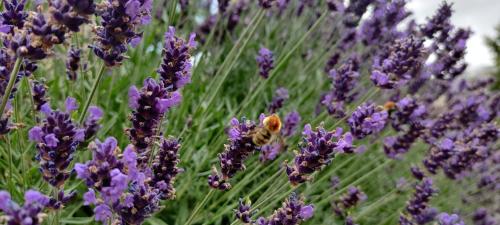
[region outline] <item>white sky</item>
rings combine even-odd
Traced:
[[[500,0],[448,0],[448,2],[453,3],[453,8],[454,12],[452,17],[452,21],[454,25],[462,27],[469,27],[474,32],[468,42],[468,52],[466,56],[466,60],[469,64],[469,69],[474,70],[487,66],[492,66],[494,63],[493,55],[487,47],[484,40],[485,36],[495,36],[495,26],[500,23]],[[420,23],[425,22],[426,17],[432,16],[441,3],[441,0],[413,0],[409,2],[408,6],[414,13],[414,18]]]

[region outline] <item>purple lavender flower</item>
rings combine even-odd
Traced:
[[[227,180],[235,175],[237,171],[245,170],[244,162],[246,158],[259,148],[253,143],[251,132],[254,132],[257,126],[253,121],[247,120],[244,117],[241,122],[234,118],[231,121],[231,126],[228,131],[229,140],[229,144],[225,145],[225,150],[218,155],[220,163],[222,178],[225,180]]]
[[[289,96],[288,90],[286,88],[280,87],[275,91],[275,95],[272,100],[271,104],[269,105],[268,110],[271,113],[275,113],[280,109],[283,107],[283,103],[287,100],[288,100]]]
[[[43,211],[49,204],[49,198],[46,196],[36,191],[32,190],[27,190],[24,196],[25,203],[22,207],[12,200],[10,194],[5,191],[0,191],[0,212],[3,212],[5,214],[2,219],[2,221],[10,225],[22,224],[39,225],[43,223],[42,219],[44,214]]]
[[[358,25],[359,21],[364,13],[365,13],[369,5],[376,1],[373,0],[360,0],[356,1],[353,1],[345,8],[344,13],[344,18],[343,22],[345,26],[350,27],[355,27]]]
[[[416,178],[418,180],[423,180],[425,177],[425,175],[418,166],[412,166],[410,169],[411,172],[414,178]]]
[[[327,61],[326,65],[325,66],[324,71],[327,73],[331,71],[338,63],[340,59],[341,55],[340,53],[336,52],[335,53],[331,55]]]
[[[303,201],[297,197],[295,193],[291,193],[293,194],[284,202],[281,208],[275,210],[274,214],[267,218],[261,217],[256,221],[256,225],[297,225],[306,220],[312,217],[314,213],[314,205],[305,205]]]
[[[86,23],[89,23],[89,17],[96,12],[96,6],[93,0],[85,0],[81,1],[73,0],[67,1],[49,1],[50,10],[52,17],[57,23],[66,27],[69,31],[76,32],[80,31],[80,26]]]
[[[100,26],[96,28],[97,41],[90,47],[99,58],[103,59],[107,66],[112,66],[119,65],[124,59],[123,55],[127,50],[127,45],[131,43],[136,42],[141,38],[141,34],[137,33],[138,26],[149,23],[151,19],[150,15],[152,8],[152,0],[110,0],[104,2],[102,11],[98,12],[101,18]]]
[[[486,208],[478,208],[474,213],[472,217],[472,219],[474,223],[474,225],[495,225],[495,223],[496,223],[494,218],[488,214],[488,212]]]
[[[133,110],[131,118],[132,126],[128,131],[129,138],[139,154],[139,164],[142,164],[148,161],[149,154],[146,154],[146,150],[151,144],[153,140],[158,133],[161,119],[168,110],[175,105],[179,104],[181,100],[181,96],[179,92],[170,92],[165,88],[164,83],[161,82],[157,83],[153,78],[147,78],[144,82],[144,86],[139,90],[134,86],[131,87],[129,91],[129,105]]]
[[[345,220],[345,225],[358,225],[353,221],[352,217],[348,216]]]
[[[263,8],[264,9],[268,9],[272,7],[276,0],[258,0],[258,2],[259,6]]]
[[[300,152],[296,154],[294,161],[292,166],[288,166],[286,171],[290,182],[292,185],[296,185],[300,183],[303,183],[309,179],[309,175],[318,170],[322,167],[330,163],[335,156],[336,153],[353,153],[359,151],[359,148],[355,148],[352,144],[352,135],[348,132],[342,135],[342,130],[340,127],[335,131],[327,131],[321,126],[314,131],[312,130],[311,125],[308,124],[304,126],[303,137],[304,141],[300,145]]]
[[[220,176],[222,176],[217,170],[215,167],[213,167],[211,173],[212,174],[208,176],[208,183],[211,188],[218,189],[224,191],[229,190],[231,187],[230,183],[229,183]]]
[[[249,1],[247,0],[239,0],[241,1],[232,2],[231,5],[228,16],[227,21],[227,28],[230,32],[234,31],[234,30],[238,24],[239,24],[241,15],[248,7]]]
[[[440,225],[465,225],[465,223],[461,220],[459,216],[455,214],[440,213],[437,217],[438,220]]]
[[[119,158],[120,151],[115,138],[107,138],[103,143],[97,140],[89,145],[89,147],[93,153],[93,159],[83,164],[76,164],[75,167],[77,177],[84,180],[90,189],[84,196],[86,204],[95,204],[94,212],[96,221],[100,221],[106,223],[114,217],[116,221],[110,222],[125,224],[140,224],[149,216],[158,209],[161,194],[159,190],[149,185],[150,177],[145,173],[138,169],[137,160],[137,156],[133,146],[129,145]]]
[[[40,111],[43,105],[47,103],[48,101],[46,94],[47,87],[46,86],[46,85],[40,82],[34,80],[33,85],[32,91],[33,95],[33,100],[35,104],[35,109],[38,111]]]
[[[354,55],[347,60],[339,69],[333,69],[329,71],[329,75],[332,80],[332,90],[325,95],[321,103],[327,107],[329,113],[337,117],[341,117],[345,116],[345,112],[344,105],[349,103],[353,101],[356,93],[351,93],[357,82],[359,75],[359,61],[358,56]]]
[[[412,123],[421,123],[422,120],[425,119],[427,112],[425,105],[418,102],[413,98],[408,96],[408,97],[403,98],[396,103],[396,110],[391,116],[392,125],[397,131],[401,131],[405,125]]]
[[[284,146],[282,144],[278,143],[274,143],[272,144],[268,144],[261,147],[259,159],[262,162],[274,160],[279,154],[282,150]]]
[[[175,30],[173,27],[169,27],[169,31],[165,33],[165,43],[163,51],[163,59],[159,69],[158,68],[158,73],[161,77],[161,81],[164,85],[170,92],[178,90],[191,81],[191,75],[192,69],[191,56],[190,54],[196,46],[195,37],[194,33],[191,34],[187,42],[179,37],[175,36]]]
[[[432,186],[432,178],[425,178],[415,187],[415,191],[413,197],[409,201],[406,206],[406,210],[409,214],[414,222],[418,224],[424,224],[433,220],[437,213],[435,209],[429,207],[429,201],[432,196],[436,191]]]
[[[360,29],[360,36],[362,40],[365,45],[371,45],[380,44],[384,42],[384,38],[388,39],[393,37],[393,33],[396,33],[395,29],[397,25],[411,14],[405,9],[406,5],[406,0],[397,0],[388,2],[380,1],[375,6],[374,12],[370,18],[363,23]]]
[[[370,78],[376,86],[386,89],[392,89],[397,87],[411,79],[415,70],[419,69],[423,62],[423,41],[413,36],[398,39],[388,46],[383,53],[375,58],[373,66],[373,70]]]
[[[338,0],[326,0],[327,4],[329,10],[333,12],[343,12],[345,10],[345,6],[343,2],[344,1]]]
[[[176,167],[180,160],[179,157],[179,150],[181,146],[177,140],[173,138],[169,138],[162,141],[158,152],[152,164],[152,186],[158,188],[161,192],[161,199],[171,199],[175,198],[175,189],[173,185],[177,174],[181,173],[183,169]]]
[[[348,123],[351,129],[351,133],[358,139],[361,139],[371,134],[376,134],[380,132],[385,126],[388,115],[387,111],[379,107],[377,107],[372,103],[364,103],[356,109],[348,120]]]
[[[439,79],[446,80],[451,80],[455,78],[459,75],[463,73],[467,67],[467,65],[464,60],[466,49],[466,43],[469,38],[471,34],[471,31],[466,29],[458,29],[450,36],[446,39],[440,41],[443,47],[439,47],[437,43],[432,47],[436,49],[435,51],[437,58],[431,66],[431,71],[434,76]]]
[[[9,28],[9,32],[11,32],[13,27],[22,28],[24,27],[24,23],[25,23],[28,16],[28,14],[24,9],[26,2],[26,0],[5,0],[4,3],[4,10],[0,15],[0,26]]]
[[[251,215],[252,217],[251,208],[251,203],[249,199],[246,199],[245,201],[242,199],[240,199],[238,208],[234,210],[236,218],[245,224],[251,224],[252,222]]]
[[[301,119],[300,114],[296,111],[292,111],[285,116],[284,121],[284,125],[281,131],[282,136],[285,137],[290,137],[294,135],[298,126],[300,123]]]
[[[423,133],[425,127],[418,123],[411,123],[407,131],[401,135],[397,136],[389,136],[384,139],[384,151],[388,157],[393,158],[397,158],[404,154],[410,150],[412,144],[417,141],[417,140]]]
[[[225,13],[228,6],[229,6],[230,0],[218,0],[217,3],[218,1],[218,6],[219,14],[221,14],[221,15]]]
[[[434,36],[436,34],[440,32],[441,32],[445,33],[449,31],[452,25],[451,24],[450,19],[453,12],[452,9],[452,5],[448,3],[444,0],[442,4],[438,9],[433,17],[429,18],[427,24],[426,24],[420,28],[422,33],[428,37],[430,38]]]
[[[259,73],[263,78],[267,79],[269,76],[270,72],[274,67],[274,57],[273,52],[266,48],[262,47],[261,48],[257,57],[256,58],[259,68]]]
[[[365,193],[360,190],[359,188],[350,186],[347,192],[337,200],[335,200],[332,204],[334,212],[339,216],[346,217],[347,213],[348,210],[354,207],[360,203],[360,202],[365,201],[367,197]]]
[[[57,110],[51,111],[50,106],[46,107],[46,117],[43,121],[42,125],[33,127],[29,132],[29,139],[37,143],[38,152],[36,157],[40,162],[40,171],[47,182],[53,186],[57,187],[61,187],[71,174],[67,169],[73,158],[73,155],[79,143],[84,140],[84,129],[78,129],[76,124],[71,119],[70,115],[71,111],[75,109],[74,105],[75,103],[70,97],[66,102],[66,112]]]
[[[87,141],[94,136],[98,132],[101,127],[102,126],[98,123],[102,118],[104,114],[104,112],[98,107],[94,106],[90,106],[89,109],[89,113],[87,118],[83,125],[85,132],[84,130],[85,136],[85,141]]]
[[[81,53],[81,49],[77,49],[73,47],[72,46],[68,52],[66,64],[66,72],[68,76],[69,79],[74,81],[75,80],[77,79],[77,74],[79,67],[80,69]]]

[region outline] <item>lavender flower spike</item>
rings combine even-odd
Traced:
[[[433,220],[437,213],[435,209],[429,207],[429,201],[432,196],[436,191],[432,186],[432,178],[424,178],[415,188],[414,194],[407,204],[406,209],[410,216],[412,220],[418,224],[424,224]]]
[[[27,190],[24,196],[25,201],[23,206],[19,206],[17,203],[12,200],[10,194],[5,191],[0,191],[0,212],[3,212],[5,215],[0,218],[0,222],[1,221],[5,222],[5,224],[14,225],[18,224],[23,225],[27,224],[32,225],[41,225],[45,216],[47,216],[42,212],[49,204],[49,198],[42,194],[37,191],[31,190]]]
[[[329,76],[332,81],[332,89],[324,97],[321,102],[327,109],[330,114],[335,116],[339,118],[345,116],[344,105],[353,101],[356,94],[352,92],[357,82],[359,75],[359,60],[357,56],[353,55],[344,63],[337,69],[333,69],[329,71]]]
[[[287,166],[286,172],[292,185],[295,185],[306,182],[309,178],[308,176],[315,171],[319,170],[324,166],[330,163],[335,156],[336,153],[353,153],[359,150],[352,145],[353,138],[349,132],[342,134],[342,130],[340,127],[335,131],[326,131],[321,125],[314,132],[309,124],[304,126],[303,137],[303,142],[299,144],[300,152],[297,152],[294,160],[291,166]]]
[[[68,76],[69,79],[74,81],[75,80],[77,79],[77,74],[79,67],[80,69],[81,53],[81,49],[77,49],[73,47],[72,46],[68,52],[66,64],[66,72]]]
[[[361,202],[366,200],[367,197],[365,193],[362,192],[359,188],[355,187],[349,187],[348,192],[343,195],[340,199],[335,201],[332,203],[333,207],[335,213],[339,216],[345,217],[346,216],[349,209],[354,207]]]
[[[246,169],[244,161],[259,148],[252,140],[252,134],[258,126],[253,121],[242,118],[241,122],[234,118],[231,121],[231,126],[227,132],[229,143],[224,146],[224,151],[218,155],[221,171],[221,175],[215,170],[213,174],[209,176],[209,183],[212,188],[217,188],[223,190],[227,190],[230,186],[226,182],[238,172]]]
[[[40,171],[42,172],[43,178],[53,186],[57,187],[61,187],[71,174],[67,169],[73,158],[73,155],[79,143],[84,140],[84,129],[78,129],[76,125],[71,119],[69,114],[74,105],[70,99],[67,106],[67,111],[63,112],[58,110],[52,111],[48,106],[46,117],[43,121],[42,125],[33,127],[29,132],[29,139],[37,143],[36,147],[38,151],[36,159],[40,161]]]
[[[251,203],[250,199],[247,198],[246,200],[240,199],[238,208],[234,210],[236,218],[238,219],[245,224],[252,224],[252,222],[251,215],[252,217],[251,208]]]
[[[392,89],[397,87],[406,82],[413,77],[413,73],[422,66],[424,53],[423,50],[423,41],[410,35],[409,37],[398,39],[391,45],[386,47],[385,51],[382,54],[375,58],[373,66],[373,70],[370,78],[376,86],[386,89]]]
[[[288,90],[286,88],[280,87],[275,91],[275,95],[272,100],[271,104],[269,105],[268,110],[271,113],[275,113],[280,109],[283,107],[283,103],[289,98]]]
[[[161,80],[165,87],[170,91],[175,91],[191,81],[192,64],[191,61],[191,53],[196,46],[195,37],[194,33],[191,34],[188,41],[187,41],[175,36],[175,29],[169,26],[169,30],[165,34],[165,42],[163,52],[163,57],[161,65],[157,72],[161,76]]]
[[[465,225],[465,224],[460,218],[458,215],[454,214],[448,215],[450,214],[444,213],[440,213],[437,217],[440,225]]]
[[[299,124],[301,120],[300,114],[296,111],[292,111],[285,116],[284,120],[284,124],[281,134],[282,132],[283,137],[289,137],[294,135]]]
[[[164,83],[158,82],[151,78],[147,78],[144,82],[144,86],[139,90],[134,86],[131,87],[129,91],[129,105],[133,110],[131,118],[132,126],[128,131],[129,138],[139,154],[139,164],[142,164],[148,161],[149,155],[145,153],[147,149],[152,143],[153,139],[157,135],[160,124],[160,121],[164,114],[173,106],[179,104],[181,100],[181,96],[179,92],[170,92],[164,87]]]
[[[259,53],[257,57],[256,58],[259,68],[259,73],[263,78],[267,79],[269,76],[270,72],[274,67],[274,59],[273,52],[266,48],[262,47],[259,51]]]
[[[139,26],[150,22],[151,18],[150,14],[152,9],[152,0],[145,0],[141,1],[137,0],[121,0],[117,1],[113,0],[103,1],[103,7],[99,14],[100,18],[100,25],[96,30],[97,39],[94,45],[90,46],[96,56],[104,60],[105,64],[108,66],[112,66],[119,65],[125,58],[123,54],[127,51],[127,45],[132,44],[136,45],[141,38],[141,34],[137,31]]]
[[[374,103],[364,103],[356,109],[348,120],[348,123],[351,129],[351,133],[358,139],[363,138],[371,134],[376,134],[380,132],[385,126],[388,115],[387,111],[380,107],[376,107]]]
[[[261,217],[257,220],[255,224],[260,225],[297,225],[304,221],[305,221],[312,217],[314,213],[314,205],[305,205],[303,201],[297,197],[295,193],[292,194],[283,204],[281,208],[275,210],[274,214],[267,218]]]
[[[177,140],[173,138],[169,138],[162,141],[159,152],[157,153],[156,157],[153,162],[152,167],[153,176],[152,181],[152,185],[160,190],[162,199],[173,199],[175,196],[175,189],[173,185],[175,180],[176,175],[184,171],[183,169],[176,167],[180,160],[179,157],[179,150],[181,146]]]

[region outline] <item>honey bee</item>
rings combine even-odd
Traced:
[[[383,106],[384,110],[388,111],[392,110],[396,107],[396,103],[392,101],[387,101]]]
[[[276,114],[272,114],[264,119],[263,122],[263,126],[261,127],[257,127],[253,133],[252,136],[252,140],[254,144],[258,146],[262,146],[268,144],[278,136],[281,130],[282,124],[281,119]]]

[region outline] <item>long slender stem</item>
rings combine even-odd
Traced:
[[[205,197],[195,208],[188,219],[184,224],[185,225],[190,225],[194,219],[199,210],[205,205],[208,200],[213,194],[215,190],[211,188],[209,192]]]
[[[94,82],[92,87],[91,92],[86,101],[82,112],[79,120],[80,125],[84,121],[86,113],[95,94],[98,86],[100,82],[102,79],[104,72],[106,68],[106,64],[105,66],[104,62],[100,69]]]
[[[5,93],[4,93],[0,107],[0,120],[3,116],[3,113],[5,109],[10,96],[15,84],[17,76],[19,72],[21,65],[22,61],[22,57],[18,57],[15,62],[14,68],[13,69],[10,75],[9,80]]]

